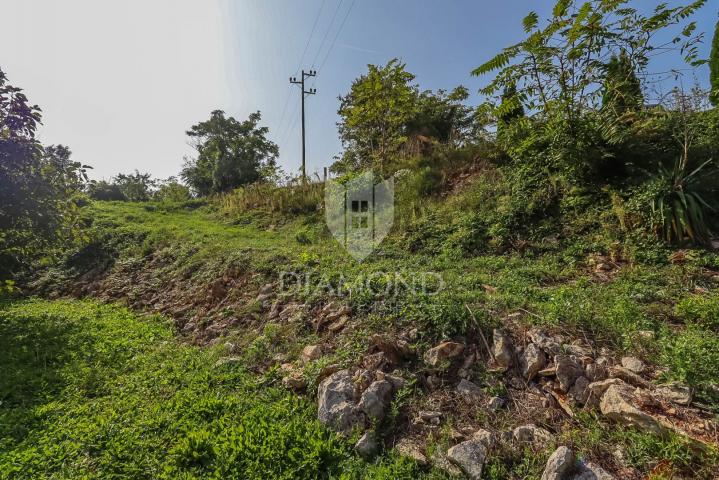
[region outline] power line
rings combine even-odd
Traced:
[[[323,1],[317,14],[309,37],[306,44],[299,63],[298,67],[295,72],[295,76],[297,74],[302,66],[304,59],[305,55],[307,52],[312,36],[313,36],[325,4],[327,0],[323,0]]]
[[[336,33],[334,38],[323,60],[318,69],[321,71],[327,60],[334,47],[337,40],[357,0],[353,0],[349,8],[346,13],[340,26]]]
[[[322,41],[313,60],[312,65],[312,69],[315,66],[320,53],[322,50],[332,28],[332,26],[336,17],[339,12],[341,7],[345,0],[340,0],[337,6],[331,19]]]

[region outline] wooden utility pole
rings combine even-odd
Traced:
[[[316,76],[316,71],[311,70],[307,72],[302,70],[301,80],[299,80],[295,77],[290,77],[290,83],[300,85],[301,91],[301,109],[302,131],[302,179],[305,184],[307,180],[306,173],[306,145],[305,134],[306,130],[305,123],[305,101],[306,95],[313,95],[316,93],[316,89],[312,88],[305,90],[305,82],[306,78],[312,77]]]

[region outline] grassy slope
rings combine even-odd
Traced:
[[[375,476],[382,478],[416,478],[414,465],[395,459],[370,467],[352,458],[346,445],[322,429],[314,419],[314,405],[279,389],[267,386],[239,366],[212,367],[220,354],[216,349],[202,349],[179,344],[166,320],[157,316],[138,317],[125,309],[91,302],[30,300],[0,304],[0,363],[3,367],[0,389],[0,478],[14,479],[55,478],[62,479],[95,478],[238,478],[311,478]]]
[[[164,209],[135,204],[102,203],[92,207],[97,226],[113,236],[134,239],[121,242],[118,264],[138,262],[140,270],[148,254],[168,256],[168,264],[154,273],[158,285],[175,274],[184,279],[192,271],[188,282],[209,280],[230,263],[240,263],[247,271],[260,273],[254,287],[275,279],[282,270],[305,272],[336,285],[354,286],[372,273],[399,271],[410,277],[415,272],[433,271],[442,274],[445,289],[438,295],[429,297],[402,293],[395,297],[355,293],[348,299],[361,323],[323,362],[349,364],[357,360],[367,346],[369,334],[419,327],[420,335],[416,348],[420,352],[444,337],[465,333],[472,322],[464,306],[470,305],[484,329],[496,324],[509,312],[523,312],[522,324],[541,324],[578,337],[585,336],[618,352],[632,352],[666,369],[665,377],[688,381],[698,388],[703,402],[714,402],[707,386],[718,381],[719,343],[716,333],[719,304],[717,294],[695,295],[696,287],[716,290],[704,267],[717,259],[698,258],[683,265],[624,265],[610,274],[610,281],[601,280],[587,264],[587,251],[592,251],[593,239],[583,239],[578,244],[547,248],[533,255],[487,255],[463,258],[451,251],[424,249],[424,253],[407,254],[407,237],[389,237],[371,257],[360,265],[347,257],[325,231],[320,218],[296,219],[286,224],[257,214],[226,224],[205,210]],[[631,464],[647,474],[660,458],[668,459],[678,468],[697,474],[717,469],[714,454],[697,459],[679,439],[660,440],[628,430],[618,431],[588,413],[563,426],[560,441],[573,444],[581,456],[597,460],[608,456],[616,445],[625,447]],[[246,332],[233,333],[251,355],[244,356],[247,369],[264,364],[276,353],[296,352],[304,345],[321,341],[310,328],[286,332],[271,325],[248,336]],[[538,474],[552,447],[545,450],[518,452],[492,460],[487,469],[490,478],[526,478]],[[511,427],[516,420],[508,412],[489,419],[478,414],[469,421],[499,429]],[[497,380],[480,369],[473,380],[489,389],[496,388]],[[303,301],[320,304],[328,296],[326,292],[297,292]],[[639,340],[638,330],[653,330],[654,339]],[[407,403],[422,403],[424,394],[417,389]],[[426,245],[433,241],[431,232],[420,232],[420,241]],[[188,428],[213,431],[193,418]],[[381,275],[372,280],[378,292],[384,284]],[[306,371],[310,381],[317,370]],[[415,371],[422,366],[410,365],[407,370]],[[147,378],[163,372],[145,372]]]

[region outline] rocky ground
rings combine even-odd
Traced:
[[[632,428],[662,437],[679,436],[686,439],[697,452],[719,446],[719,426],[711,412],[693,403],[691,388],[679,383],[661,384],[656,381],[660,372],[637,357],[617,357],[605,349],[596,349],[588,340],[567,338],[536,327],[528,329],[511,317],[505,320],[506,329],[494,329],[492,338],[471,342],[466,339],[448,339],[423,352],[415,350],[416,330],[396,335],[375,334],[370,338],[371,347],[348,368],[326,363],[317,373],[317,416],[322,423],[343,435],[361,435],[354,448],[362,457],[371,458],[379,452],[381,443],[425,465],[433,465],[453,475],[463,475],[472,479],[481,479],[484,464],[498,452],[529,447],[540,450],[558,442],[564,430],[576,429],[575,416],[587,412],[620,428]],[[300,393],[308,391],[305,369],[339,347],[344,328],[353,325],[350,307],[332,303],[315,309],[311,321],[308,306],[272,300],[271,284],[259,293],[270,320],[282,322],[310,322],[325,342],[306,346],[296,360],[278,357],[285,387]],[[546,465],[542,479],[602,480],[643,478],[640,474],[625,464],[621,448],[613,449],[613,456],[596,461],[576,458],[570,446],[560,444]],[[392,408],[394,398],[411,384],[422,398],[405,412],[405,421],[388,434],[383,423]],[[491,373],[497,382],[494,389],[502,394],[488,395],[485,388],[472,380],[478,368]],[[437,449],[437,439],[441,436],[448,441]],[[650,336],[652,332],[640,332],[640,336]]]

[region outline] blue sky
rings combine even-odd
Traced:
[[[404,0],[171,0],[104,2],[90,0],[41,1],[4,0],[4,26],[0,33],[0,44],[16,47],[0,49],[0,65],[15,85],[25,88],[30,99],[44,108],[43,142],[69,144],[77,159],[95,166],[92,177],[101,178],[136,169],[164,177],[178,173],[184,155],[191,154],[184,131],[219,108],[240,119],[259,109],[272,139],[280,145],[280,162],[287,171],[296,172],[300,162],[299,92],[287,79],[301,68],[320,70],[313,84],[319,92],[307,100],[307,147],[309,172],[320,172],[341,149],[336,130],[338,95],[346,93],[353,79],[365,72],[367,63],[382,64],[395,57],[402,59],[423,89],[452,88],[463,83],[472,92],[471,104],[480,100],[476,92],[487,80],[471,77],[469,72],[503,47],[522,38],[521,20],[531,8],[546,17],[553,1],[506,0],[501,2],[461,0],[430,1]],[[719,7],[710,1],[698,17],[698,30],[708,32],[702,51],[705,57]],[[658,70],[681,66],[676,56],[663,58],[655,66]],[[697,80],[706,85],[708,73],[705,68],[697,71]],[[655,5],[643,0],[635,5]]]

